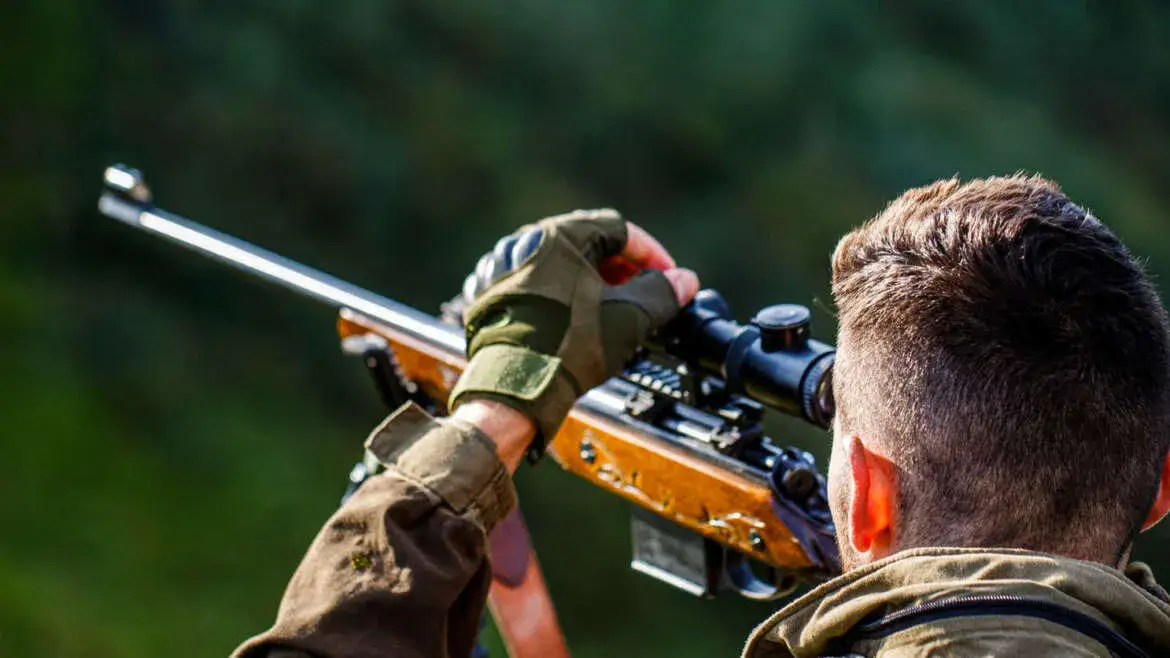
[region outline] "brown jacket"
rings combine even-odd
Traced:
[[[1132,563],[1126,574],[1101,564],[1022,550],[931,548],[906,551],[847,573],[812,590],[765,621],[750,636],[742,656],[746,658],[801,658],[833,653],[832,641],[868,620],[907,612],[923,604],[973,597],[1015,598],[1052,603],[1099,622],[1144,647],[1151,656],[1170,656],[1170,603],[1145,564]],[[922,623],[873,639],[850,643],[848,649],[861,655],[894,658],[929,656],[967,657],[1000,656],[1110,656],[1105,647],[1081,632],[1046,619],[1017,615],[978,616],[962,614]]]
[[[416,407],[403,407],[375,430],[366,446],[388,469],[370,480],[324,525],[287,587],[274,627],[237,648],[238,658],[466,657],[472,652],[490,582],[486,535],[515,504],[515,490],[489,439],[474,428],[448,420],[437,423]],[[832,641],[877,616],[908,610],[924,603],[972,595],[1020,596],[1055,604],[1087,616],[1143,645],[1152,656],[1170,656],[1170,603],[1145,566],[1133,564],[1126,574],[1099,564],[1020,550],[916,549],[861,568],[821,585],[771,617],[751,635],[743,652],[745,658],[797,658],[849,652],[891,658],[930,656],[1109,656],[1105,647],[1087,636],[1051,621],[1028,616],[955,616],[920,624],[873,639],[862,639],[841,650]]]

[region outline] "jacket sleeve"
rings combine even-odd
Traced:
[[[464,658],[472,654],[492,576],[487,557],[487,534],[516,505],[515,490],[491,440],[476,428],[451,419],[435,420],[415,405],[406,405],[393,414],[371,434],[366,447],[387,469],[367,481],[322,527],[288,585],[272,628],[242,644],[233,655],[238,658],[360,658],[378,656]]]

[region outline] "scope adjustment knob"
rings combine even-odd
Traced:
[[[793,304],[777,304],[760,309],[752,320],[752,324],[759,329],[761,348],[766,353],[781,351],[794,352],[804,350],[810,335],[810,324],[811,314],[808,308]]]
[[[693,300],[694,306],[719,318],[728,320],[732,319],[732,314],[729,306],[726,301],[720,293],[712,289],[701,289],[695,296]]]

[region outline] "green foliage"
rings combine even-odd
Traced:
[[[330,312],[249,281],[98,217],[94,207],[102,166],[121,159],[143,169],[164,206],[429,310],[456,291],[465,268],[500,235],[524,221],[572,208],[611,205],[648,227],[745,315],[769,301],[827,302],[827,256],[838,236],[906,187],[954,174],[970,177],[1027,169],[1045,172],[1114,226],[1163,279],[1170,270],[1165,172],[1170,169],[1170,55],[1161,33],[1170,13],[1163,4],[1074,2],[900,3],[896,9],[849,2],[385,2],[79,3],[43,0],[0,8],[0,358],[7,454],[0,469],[0,653],[29,656],[201,656],[221,654],[271,621],[282,587],[312,535],[334,506],[360,440],[381,414],[359,366],[338,355]],[[526,511],[575,656],[735,654],[746,632],[772,608],[736,600],[696,601],[627,570],[626,506],[547,466],[519,476]],[[1140,540],[1137,555],[1168,571],[1163,529]],[[825,455],[824,438],[791,422],[774,428]],[[830,335],[833,319],[821,313],[818,333]]]

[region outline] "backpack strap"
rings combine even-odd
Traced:
[[[1091,616],[1049,601],[1009,595],[972,595],[943,599],[905,609],[860,623],[830,644],[829,655],[850,655],[850,648],[860,641],[878,639],[920,625],[957,617],[1000,616],[1030,617],[1058,624],[1090,638],[1106,647],[1112,655],[1122,658],[1151,658],[1149,654],[1124,635]]]

